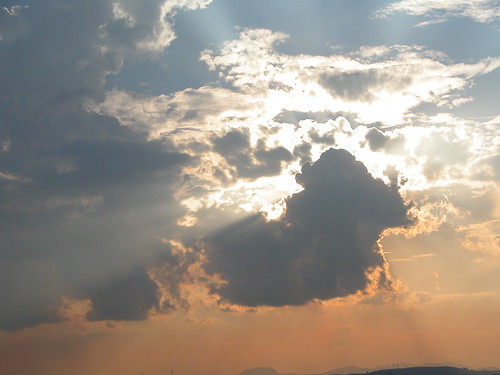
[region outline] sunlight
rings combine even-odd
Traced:
[[[225,188],[211,194],[207,198],[207,205],[214,205],[222,207],[227,206],[234,206],[246,212],[265,212],[267,217],[275,219],[281,215],[284,209],[283,203],[280,203],[283,198],[302,190],[302,187],[295,182],[295,174],[291,174],[284,171],[281,175],[270,177],[262,177],[254,181],[240,181],[231,187]]]
[[[273,204],[265,203],[260,210],[262,212],[265,214],[266,221],[279,220],[277,219],[281,218],[286,211],[286,203],[284,199],[282,199],[278,202]]]

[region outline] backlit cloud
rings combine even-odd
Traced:
[[[346,151],[329,149],[313,164],[306,164],[295,178],[305,189],[285,200],[286,208],[285,214],[277,221],[265,221],[263,216],[259,214],[232,225],[211,237],[206,245],[208,260],[206,271],[217,274],[228,283],[213,291],[234,303],[249,306],[269,305],[274,306],[303,304],[314,299],[329,299],[354,294],[369,287],[371,273],[378,273],[379,288],[391,288],[391,277],[386,272],[385,261],[376,242],[384,229],[409,224],[407,209],[397,190],[392,190],[381,181],[373,178],[362,164]]]
[[[183,8],[193,9],[206,5],[208,1],[151,1],[139,4],[127,1],[109,1],[71,2],[46,1],[0,9],[0,90],[2,97],[0,108],[0,135],[2,164],[0,168],[0,209],[2,261],[0,296],[4,307],[0,313],[0,329],[11,330],[61,320],[60,307],[66,298],[90,305],[87,317],[93,320],[131,320],[146,319],[149,310],[158,309],[158,287],[147,274],[147,265],[160,254],[168,253],[168,248],[158,239],[164,230],[170,232],[185,211],[173,198],[174,185],[181,183],[180,168],[190,162],[190,157],[178,151],[167,141],[150,141],[140,131],[122,126],[116,118],[87,111],[87,100],[100,101],[106,75],[118,72],[128,57],[156,57],[172,42],[174,36],[170,17]]]
[[[432,103],[444,107],[454,107],[470,100],[459,95],[470,83],[473,77],[491,72],[500,66],[499,58],[486,58],[474,64],[450,64],[443,55],[417,46],[395,46],[391,48],[365,48],[350,57],[344,55],[316,56],[307,55],[291,56],[275,51],[275,44],[284,40],[285,35],[267,30],[244,30],[238,40],[226,42],[218,52],[206,50],[201,57],[211,69],[219,71],[222,79],[226,80],[244,93],[265,96],[268,110],[331,111],[342,111],[354,113],[358,121],[368,123],[379,121],[388,125],[404,123],[406,114],[413,108],[422,103]]]
[[[448,0],[444,1],[436,0],[401,0],[390,4],[382,10],[378,12],[378,15],[387,15],[396,12],[404,12],[412,15],[425,16],[432,19],[425,24],[440,22],[440,20],[450,17],[465,17],[470,18],[477,22],[486,23],[490,23],[499,20],[500,8],[497,0],[474,0],[470,1],[458,0]]]

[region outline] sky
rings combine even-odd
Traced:
[[[0,0],[0,375],[94,375],[117,374],[236,375],[251,367],[271,367],[282,373],[319,373],[349,365],[368,367],[401,363],[454,363],[475,368],[500,365],[500,181],[500,4],[498,0],[63,0]]]

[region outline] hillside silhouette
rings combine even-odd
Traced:
[[[389,369],[373,371],[368,373],[370,375],[437,375],[493,375],[500,374],[500,372],[496,371],[476,370],[472,370],[465,368],[461,368],[446,366],[439,366],[437,367],[414,367],[393,369]]]
[[[327,372],[315,374],[300,374],[303,375],[500,375],[500,369],[474,370],[462,367],[444,366],[419,366],[398,368],[376,369],[361,368],[354,366],[349,366],[345,367],[339,368]],[[299,375],[292,373],[284,374],[280,373],[269,367],[260,367],[258,368],[254,368],[243,371],[240,375]]]

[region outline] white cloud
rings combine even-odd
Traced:
[[[284,34],[259,29],[242,31],[238,40],[226,42],[218,52],[207,50],[202,53],[201,59],[206,62],[210,69],[219,71],[220,77],[233,85],[237,90],[256,97],[264,97],[268,111],[279,111],[283,109],[306,111],[342,111],[354,113],[357,121],[367,123],[379,121],[388,126],[405,123],[405,117],[413,108],[422,103],[432,103],[444,107],[456,107],[471,99],[461,97],[461,92],[469,86],[473,77],[488,73],[500,66],[500,58],[486,58],[474,64],[454,64],[447,62],[444,55],[417,46],[365,47],[350,57],[343,55],[319,56],[306,55],[292,56],[277,52],[273,46],[286,38]]]
[[[139,2],[128,0],[117,0],[112,3],[112,20],[107,25],[103,25],[107,33],[122,32],[121,28],[132,29],[134,37],[133,46],[141,52],[151,52],[155,53],[162,52],[175,38],[175,33],[172,27],[172,18],[178,10],[193,9],[202,8],[210,4],[212,0],[157,0],[146,2]]]
[[[465,17],[470,18],[477,22],[486,23],[490,23],[500,19],[500,8],[498,0],[401,0],[390,4],[385,8],[376,13],[380,16],[386,16],[392,13],[401,12],[419,16],[425,16],[432,19],[421,23],[416,26],[425,26],[429,24],[440,22],[447,17]]]
[[[453,64],[441,53],[416,46],[364,47],[345,56],[286,55],[275,50],[275,43],[285,41],[286,35],[265,30],[243,30],[239,39],[224,43],[219,51],[204,51],[202,58],[210,68],[219,72],[220,79],[232,83],[233,89],[206,86],[180,91],[171,95],[154,96],[114,90],[107,93],[105,101],[92,108],[97,112],[117,117],[122,124],[155,138],[165,136],[181,150],[197,157],[200,165],[183,170],[190,176],[190,184],[207,189],[204,197],[197,196],[194,204],[191,196],[181,198],[193,213],[208,207],[231,205],[253,211],[266,207],[298,189],[291,178],[305,161],[314,161],[331,146],[346,149],[363,162],[374,176],[391,183],[386,174],[387,168],[395,168],[398,177],[406,182],[402,190],[413,191],[460,184],[464,186],[489,186],[494,175],[493,160],[498,145],[496,124],[483,124],[457,117],[445,111],[431,116],[412,112],[415,106],[426,102],[446,107],[452,107],[470,99],[461,95],[476,76],[489,73],[500,66],[500,59],[487,58],[471,64]],[[281,172],[252,181],[247,172],[245,182],[240,181],[243,156],[232,156],[228,159],[214,151],[212,141],[229,134],[235,129],[248,129],[248,148],[244,151],[251,161],[257,149],[283,147],[295,157],[283,162]],[[279,117],[288,111],[303,111],[305,117],[292,125]],[[313,112],[331,111],[324,121],[314,120]],[[477,165],[490,161],[479,178]],[[372,123],[378,123],[379,130],[375,131]],[[279,193],[269,194],[269,189]]]
[[[176,141],[181,142],[184,133],[188,132],[188,138],[192,137],[197,133],[202,137],[201,132],[218,130],[225,127],[228,121],[245,121],[251,116],[255,117],[255,111],[259,108],[253,102],[252,98],[247,95],[238,93],[227,89],[204,86],[197,89],[189,89],[177,92],[171,95],[161,95],[157,96],[114,90],[107,92],[104,102],[98,103],[88,103],[89,109],[96,112],[114,116],[119,119],[122,124],[138,131],[148,133],[150,138],[156,138],[173,133]]]

